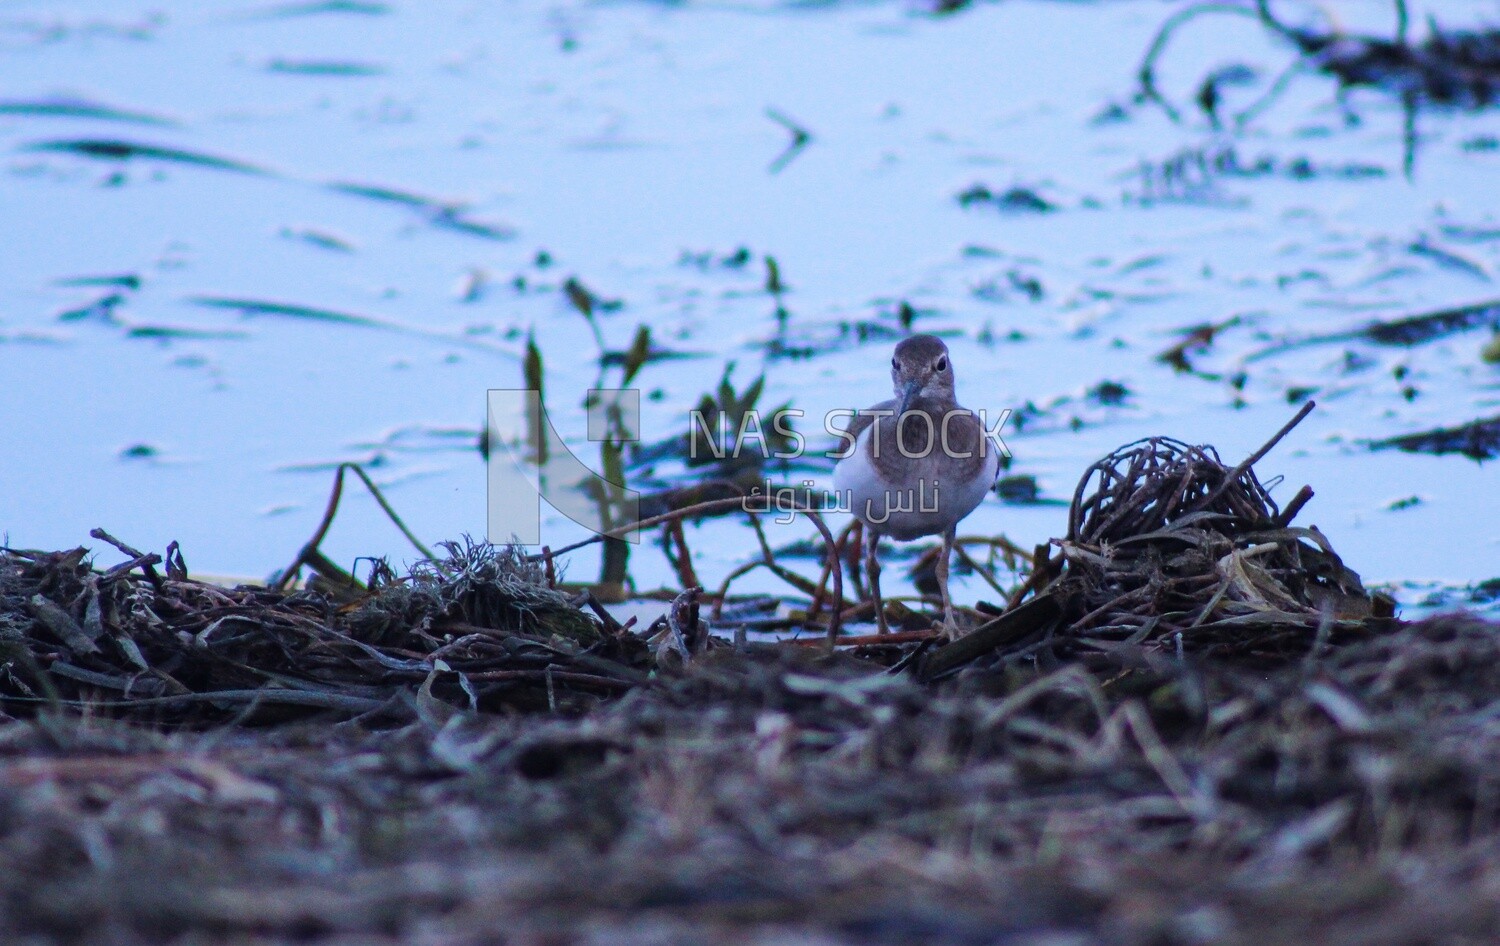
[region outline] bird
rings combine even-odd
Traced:
[[[944,341],[927,333],[905,337],[895,348],[890,368],[895,397],[855,413],[846,431],[833,475],[836,498],[864,524],[864,555],[879,633],[889,632],[879,589],[878,543],[884,535],[901,542],[936,534],[943,539],[936,572],[944,613],[944,632],[950,640],[959,636],[948,585],[949,565],[958,523],[975,510],[993,486],[1000,470],[1000,449],[992,442],[980,417],[957,403],[953,360]]]

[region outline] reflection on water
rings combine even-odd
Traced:
[[[0,357],[10,449],[0,467],[0,526],[17,546],[68,547],[99,525],[143,548],[180,540],[195,568],[257,576],[284,562],[313,528],[337,462],[364,461],[411,527],[430,542],[484,529],[485,475],[474,449],[488,388],[520,386],[528,336],[545,356],[552,422],[589,457],[584,391],[600,377],[599,351],[625,352],[646,325],[653,353],[637,373],[647,444],[677,439],[732,360],[745,382],[765,372],[762,402],[822,414],[884,397],[890,347],[909,329],[942,333],[954,350],[963,402],[1015,412],[1010,475],[1036,499],[1066,498],[1087,464],[1122,443],[1160,432],[1243,456],[1312,396],[1320,408],[1260,469],[1284,500],[1305,482],[1318,492],[1305,513],[1369,581],[1413,581],[1405,600],[1500,574],[1500,503],[1492,465],[1368,446],[1500,414],[1500,369],[1486,361],[1500,274],[1499,116],[1491,110],[1404,113],[1401,98],[1378,86],[1340,95],[1332,56],[1277,87],[1297,45],[1247,17],[1200,17],[1182,26],[1154,65],[1153,86],[1179,115],[1131,99],[1143,53],[1174,6],[1015,0],[933,17],[900,4],[746,5],[595,3],[152,4],[150,13],[102,3],[8,3],[0,27],[6,250],[0,262]],[[352,496],[323,547],[335,559],[411,553],[372,501]],[[987,502],[964,529],[1031,545],[1065,528],[1056,504]],[[687,531],[699,575],[712,582],[755,553],[743,524],[721,520]],[[1481,28],[1469,3],[1412,4],[1411,41],[1425,43],[1427,12],[1451,27]],[[1388,4],[1341,4],[1342,29],[1392,36]],[[644,586],[674,579],[660,555],[641,550],[630,569]],[[547,541],[563,546],[580,533],[554,515]],[[570,563],[578,578],[597,573],[588,551]]]

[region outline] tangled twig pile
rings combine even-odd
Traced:
[[[1253,465],[1311,411],[1309,404],[1258,451],[1231,469],[1211,446],[1192,446],[1172,438],[1155,437],[1128,444],[1092,465],[1080,480],[1070,510],[1068,536],[1053,542],[1059,553],[1049,558],[1040,547],[1033,572],[1017,601],[1034,591],[1035,597],[928,659],[923,672],[931,678],[999,647],[1002,660],[1046,651],[1052,659],[1077,658],[1086,664],[1117,659],[1120,648],[1212,654],[1276,663],[1305,656],[1310,648],[1377,629],[1392,615],[1390,599],[1370,595],[1317,528],[1292,527],[1291,521],[1313,494],[1306,486],[1281,510],[1254,472]]]
[[[1250,467],[1229,469],[1212,448],[1159,437],[1126,446],[1095,464],[1080,484],[1072,507],[1068,537],[1058,543],[1068,571],[1053,592],[1066,598],[1065,613],[1083,613],[1065,632],[1078,639],[1139,643],[1171,641],[1195,650],[1269,652],[1292,640],[1300,643],[1298,654],[1306,653],[1306,635],[1327,624],[1330,630],[1358,629],[1370,614],[1370,601],[1356,574],[1346,567],[1319,530],[1288,525],[1300,502],[1280,511]],[[1085,487],[1097,478],[1097,489],[1085,497]]]

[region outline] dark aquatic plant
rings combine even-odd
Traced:
[[[1500,416],[1484,419],[1479,419],[1466,424],[1393,437],[1371,442],[1371,450],[1398,449],[1403,451],[1436,454],[1459,453],[1478,462],[1500,456]]]
[[[1241,128],[1272,105],[1299,73],[1316,72],[1333,78],[1350,122],[1359,120],[1347,106],[1347,92],[1358,87],[1376,90],[1398,99],[1405,113],[1403,168],[1408,177],[1412,173],[1417,145],[1416,116],[1422,107],[1478,109],[1500,102],[1500,30],[1445,30],[1430,17],[1430,35],[1419,44],[1409,38],[1409,14],[1405,0],[1394,0],[1396,27],[1391,39],[1288,25],[1272,11],[1270,0],[1256,0],[1252,6],[1217,2],[1194,3],[1170,15],[1157,32],[1139,68],[1137,102],[1159,105],[1175,123],[1183,118],[1180,109],[1165,96],[1156,82],[1156,66],[1173,35],[1188,22],[1203,15],[1226,14],[1251,17],[1294,48],[1296,57],[1255,102],[1229,119],[1234,128]],[[1222,90],[1229,85],[1245,84],[1252,77],[1243,65],[1215,71],[1201,81],[1195,99],[1214,129],[1222,127]]]

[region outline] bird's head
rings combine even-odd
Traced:
[[[904,413],[919,396],[951,401],[954,396],[954,377],[953,368],[947,347],[939,338],[925,333],[906,338],[896,346],[892,360],[892,376],[894,392],[900,403],[900,412]]]

